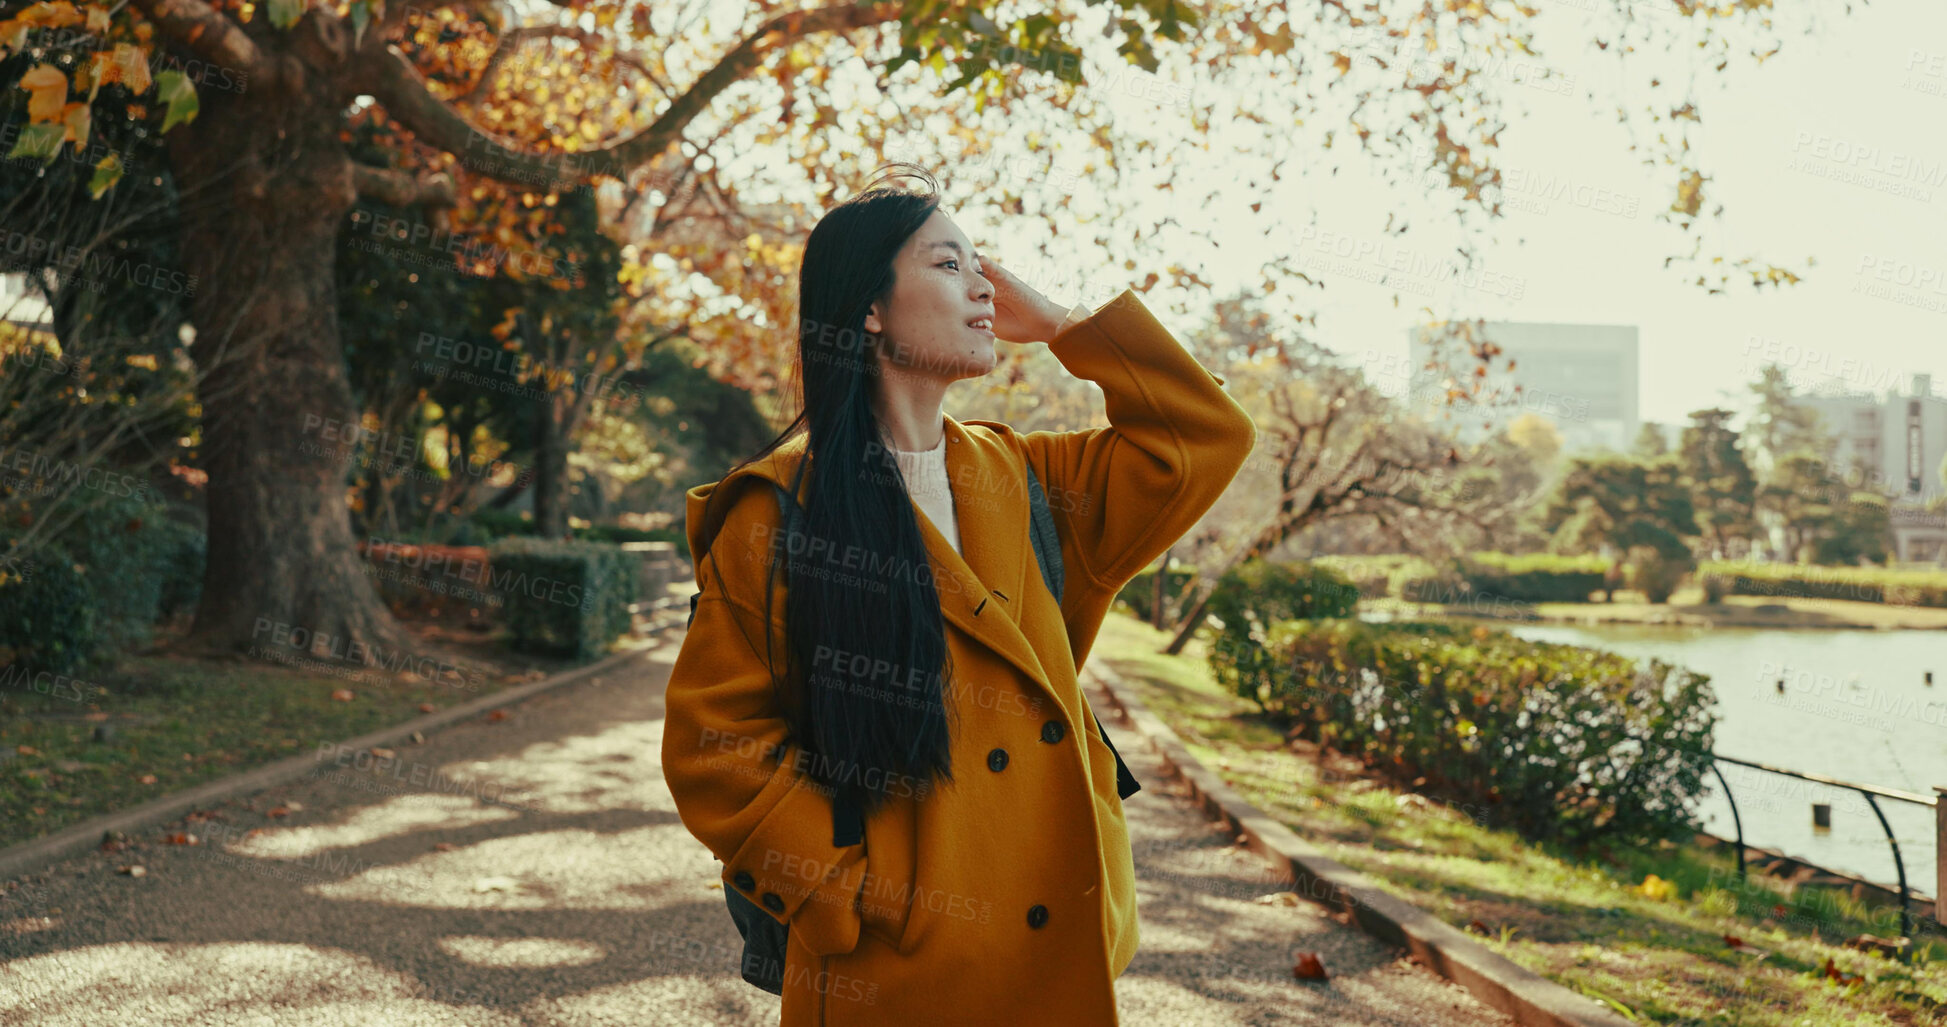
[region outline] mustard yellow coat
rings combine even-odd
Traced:
[[[746,469],[688,491],[688,537],[701,596],[667,685],[663,770],[684,826],[724,863],[722,879],[790,926],[781,1027],[1118,1025],[1112,982],[1132,960],[1139,942],[1133,864],[1112,755],[1078,687],[1077,676],[1117,590],[1189,530],[1229,484],[1254,446],[1255,427],[1246,413],[1129,290],[1048,343],[1066,370],[1103,388],[1109,428],[1020,434],[1002,423],[945,419],[946,462],[965,558],[919,514],[955,670],[947,696],[959,717],[950,755],[956,780],[932,791],[906,786],[866,821],[862,844],[834,847],[830,796],[807,783],[777,705],[763,655],[763,587],[780,514],[767,478],[787,485],[806,444],[802,433]],[[1060,605],[1045,587],[1032,551],[1023,462],[1040,476],[1059,530],[1066,577]],[[783,659],[782,573],[773,596],[772,646]],[[734,489],[708,524],[702,511],[714,489]]]

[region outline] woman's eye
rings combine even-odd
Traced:
[[[949,259],[943,262],[940,266],[945,267],[950,265],[957,271],[959,262],[957,260],[949,258]]]

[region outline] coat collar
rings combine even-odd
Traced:
[[[1026,575],[1032,560],[1025,469],[1010,446],[981,421],[970,427],[944,414],[947,475],[964,557],[914,504],[944,618],[972,639],[1007,660],[1055,696],[1055,689],[1019,624],[1025,589],[1046,587]],[[692,552],[714,535],[717,525],[699,525],[701,502],[713,489],[728,486],[732,479],[749,473],[788,486],[809,441],[802,431],[763,457],[722,481],[690,490]],[[808,478],[798,490],[801,504],[809,494]]]

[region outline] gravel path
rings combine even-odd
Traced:
[[[681,635],[673,633],[643,662],[508,707],[504,719],[475,718],[398,751],[392,767],[360,769],[350,754],[320,753],[317,776],[226,805],[167,829],[197,835],[204,844],[170,845],[155,831],[120,853],[92,853],[0,887],[0,907],[0,1023],[30,1025],[261,1025],[271,1027],[577,1025],[775,1025],[779,1002],[736,977],[739,940],[723,905],[716,860],[682,828],[660,776],[662,688]],[[1163,775],[1155,754],[1112,720],[1105,721],[1145,788],[1128,802],[1142,909],[1142,950],[1117,985],[1125,1025],[1459,1025],[1511,1023],[1465,993],[1310,905],[1284,906],[1253,901],[1281,890],[1257,859],[1230,844]],[[1317,983],[1293,980],[1291,953],[1316,950],[1333,978]]]

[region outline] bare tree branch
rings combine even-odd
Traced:
[[[433,207],[451,207],[457,203],[457,192],[452,178],[442,172],[416,176],[407,172],[353,163],[353,181],[358,197],[400,207],[422,205]]]
[[[454,99],[462,102],[475,103],[489,90],[489,85],[500,69],[524,43],[538,39],[571,39],[592,52],[612,48],[612,42],[600,33],[571,25],[536,25],[517,28],[501,34],[482,72],[470,88]],[[655,79],[640,58],[629,52],[614,50],[612,60],[632,69],[653,83]]]
[[[134,0],[134,5],[173,42],[215,64],[245,74],[251,79],[264,79],[272,75],[272,64],[238,25],[225,14],[200,0]]]
[[[575,183],[595,174],[625,179],[629,171],[649,163],[680,138],[680,133],[716,96],[746,76],[774,52],[816,33],[848,30],[897,20],[903,7],[901,0],[860,0],[854,3],[782,14],[763,24],[671,103],[653,123],[640,132],[591,151],[545,154],[524,151],[512,142],[474,126],[462,113],[431,94],[424,75],[395,45],[360,50],[354,79],[361,90],[377,98],[388,114],[424,142],[459,157],[461,165],[478,174],[530,188],[549,188]]]

